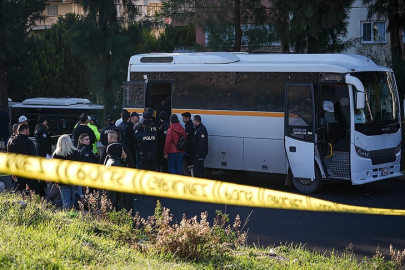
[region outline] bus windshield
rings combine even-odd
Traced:
[[[359,125],[374,125],[398,123],[399,117],[399,105],[395,81],[392,73],[388,72],[357,72],[350,75],[357,77],[364,85],[366,101],[365,104],[364,109],[360,110],[355,110],[354,118],[356,127]]]

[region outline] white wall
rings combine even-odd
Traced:
[[[356,0],[353,4],[349,16],[348,33],[346,39],[357,38],[361,38],[362,34],[361,29],[361,22],[367,21],[367,7],[362,6],[361,0]],[[378,64],[386,65],[386,58],[389,51],[390,45],[390,40],[389,33],[386,33],[386,43],[382,44],[362,44],[360,39],[356,46],[348,50],[346,53],[358,53],[357,49],[361,49],[363,55],[370,57],[372,54],[374,58],[380,61]],[[388,26],[388,22],[386,19],[386,26]],[[375,20],[378,18],[374,18]]]

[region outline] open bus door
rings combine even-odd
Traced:
[[[144,104],[148,102],[145,98],[147,92],[148,86],[148,81],[146,78],[145,81],[127,81],[123,82],[124,91],[123,98],[123,108],[132,108],[143,111],[145,107],[146,108],[148,104]]]
[[[314,123],[315,125],[314,95],[313,86],[310,84],[286,84],[285,129],[285,149],[292,175],[292,181],[297,190],[303,193],[310,193],[316,191],[320,186],[320,179],[316,177],[315,162],[315,142]]]

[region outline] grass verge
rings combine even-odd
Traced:
[[[247,234],[239,217],[231,224],[228,216],[218,211],[212,222],[209,222],[207,213],[201,213],[200,217],[184,218],[179,224],[173,223],[170,210],[161,206],[158,202],[153,216],[145,218],[122,211],[117,212],[111,209],[105,195],[95,195],[89,199],[89,206],[80,210],[62,211],[34,196],[28,197],[7,193],[0,193],[0,269],[400,269],[405,253],[397,251],[391,247],[391,258],[385,259],[377,249],[376,255],[371,258],[365,258],[359,262],[350,246],[339,256],[333,251],[322,254],[309,251],[302,245],[282,245],[275,247],[258,247],[246,245]]]

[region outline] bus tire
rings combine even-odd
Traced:
[[[301,193],[305,194],[309,194],[318,191],[322,186],[324,181],[321,178],[318,168],[315,168],[315,178],[312,182],[311,179],[303,178],[297,178],[292,175],[291,179],[295,188]]]

